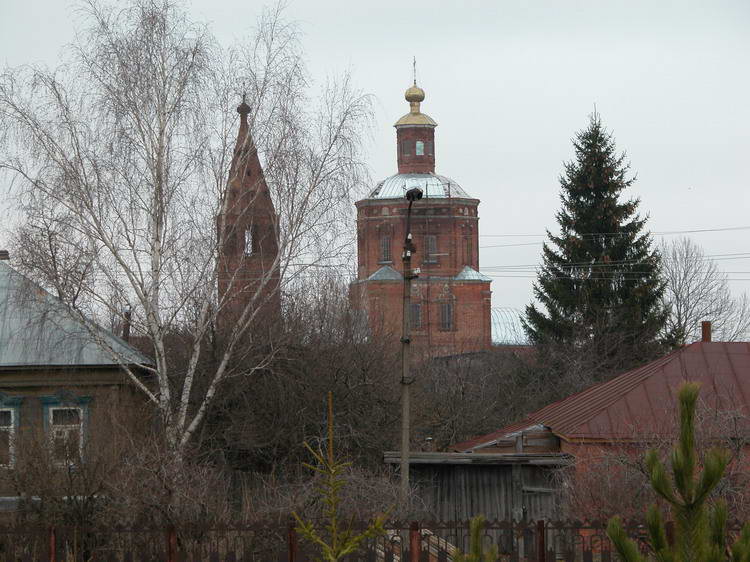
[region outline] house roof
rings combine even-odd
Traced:
[[[4,262],[0,260],[0,368],[12,367],[49,366],[67,367],[76,366],[112,366],[122,364],[152,365],[151,360],[124,341],[103,328],[74,315],[64,303],[18,272]]]
[[[556,435],[569,441],[597,441],[630,440],[641,437],[671,434],[674,425],[677,390],[685,381],[701,382],[701,401],[714,410],[732,411],[745,416],[750,415],[750,342],[696,342],[645,365],[558,401],[528,415],[525,420],[502,428],[495,432],[451,446],[451,450],[464,451],[481,448],[524,428],[540,424],[550,429]]]

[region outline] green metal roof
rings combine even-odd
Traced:
[[[37,366],[80,366],[132,364],[153,365],[152,361],[123,340],[96,324],[80,319],[64,303],[12,268],[5,261],[0,261],[0,367]]]

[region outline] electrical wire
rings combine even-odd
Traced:
[[[725,227],[701,229],[683,230],[661,231],[655,231],[649,233],[657,236],[695,233],[732,231],[745,230],[750,230],[750,225],[746,226],[730,227]],[[543,234],[480,234],[480,237],[547,237],[547,233]],[[632,233],[618,232],[602,233],[577,233],[574,235],[581,237],[616,236],[628,235]]]

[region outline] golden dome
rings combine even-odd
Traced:
[[[420,102],[424,101],[425,97],[425,93],[423,89],[419,88],[416,83],[407,89],[405,93],[405,97],[406,101],[410,102]]]
[[[415,82],[411,87],[406,90],[405,95],[405,99],[410,105],[410,112],[399,119],[395,124],[396,127],[403,126],[437,126],[437,123],[427,115],[422,113],[420,107],[421,102],[425,99],[425,94],[424,90],[418,87]]]

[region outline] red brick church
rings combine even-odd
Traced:
[[[398,173],[382,180],[366,198],[357,202],[358,274],[351,288],[355,305],[365,311],[372,331],[397,341],[401,334],[403,277],[401,255],[405,237],[406,191],[418,186],[425,195],[413,205],[411,228],[416,252],[411,265],[421,270],[412,284],[410,321],[412,347],[417,354],[436,356],[485,350],[491,346],[491,279],[479,272],[478,228],[478,199],[471,197],[455,180],[435,173],[435,120],[420,111],[426,93],[415,84],[404,93],[411,110],[395,123]]]

